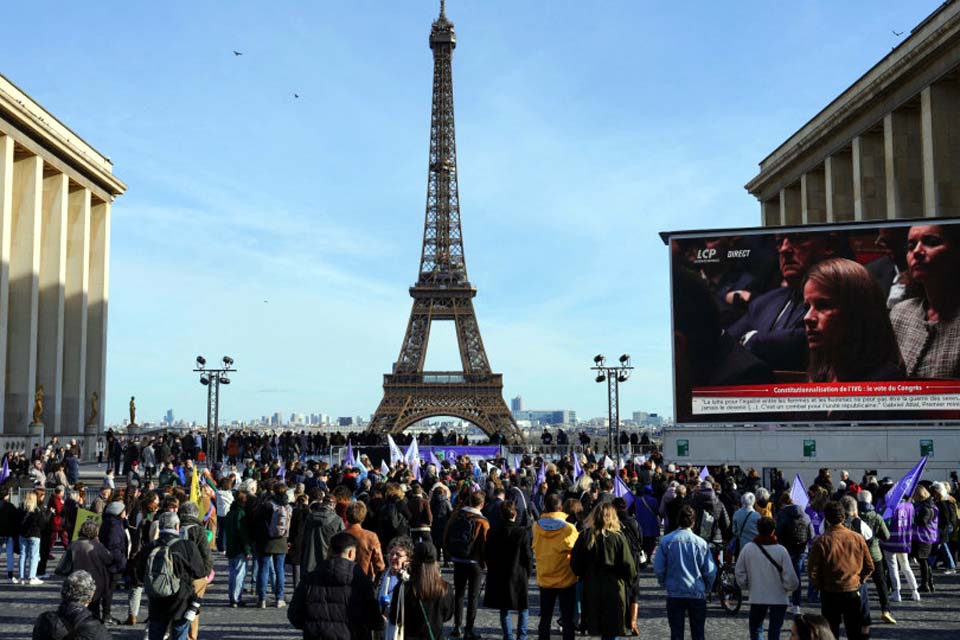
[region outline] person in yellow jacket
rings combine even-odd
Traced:
[[[576,585],[578,579],[570,567],[570,555],[579,535],[575,526],[566,521],[567,515],[561,509],[562,499],[556,494],[548,494],[544,500],[544,512],[533,527],[533,549],[536,560],[537,581],[540,591],[540,621],[537,640],[549,640],[554,604],[559,601],[563,640],[574,640],[575,633]]]

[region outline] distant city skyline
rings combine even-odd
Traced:
[[[270,3],[236,0],[226,12],[218,5],[172,0],[159,7],[140,3],[72,3],[41,0],[4,7],[11,28],[0,41],[0,72],[94,147],[111,156],[115,174],[130,187],[112,209],[107,385],[101,408],[108,424],[120,424],[134,394],[139,415],[205,422],[207,393],[191,370],[196,356],[235,358],[237,371],[221,392],[220,423],[297,407],[325,407],[331,417],[372,415],[406,327],[422,241],[433,63],[426,39],[439,2]],[[620,390],[621,416],[638,410],[673,416],[667,252],[657,233],[668,229],[757,226],[761,207],[743,188],[762,159],[902,40],[902,35],[939,5],[940,0],[815,1],[787,6],[762,2],[677,4],[556,2],[549,5],[492,0],[482,3],[447,3],[458,38],[453,64],[460,194],[467,271],[478,292],[474,303],[491,367],[503,376],[505,401],[522,394],[525,408],[575,410],[578,416],[606,416],[606,388],[593,382],[592,357],[630,353],[636,369]],[[439,326],[427,355],[432,367],[457,366],[458,349]]]

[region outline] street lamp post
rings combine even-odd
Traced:
[[[615,431],[615,442],[617,454],[617,463],[618,471],[622,466],[622,460],[620,444],[619,396],[619,383],[624,382],[628,379],[633,368],[630,362],[630,356],[626,354],[621,355],[619,359],[619,366],[605,366],[605,356],[598,354],[594,359],[594,366],[590,368],[597,372],[595,380],[599,384],[607,380],[608,386],[608,414],[609,418],[608,431],[608,449],[613,449]]]
[[[206,367],[206,359],[202,356],[197,356],[196,361],[197,368],[192,371],[200,374],[200,383],[207,387],[208,396],[207,401],[207,460],[212,464],[215,460],[218,451],[219,421],[219,406],[220,384],[230,384],[229,374],[237,371],[232,367],[234,360],[227,355],[222,358],[222,367],[217,368],[211,367]]]

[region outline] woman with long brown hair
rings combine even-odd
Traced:
[[[402,625],[405,639],[418,640],[441,640],[443,623],[452,618],[454,611],[454,591],[452,585],[444,581],[441,576],[436,547],[431,542],[421,542],[415,546],[408,581],[398,583],[391,599],[390,620],[392,625]]]
[[[586,523],[586,527],[577,540],[571,555],[571,568],[583,582],[582,611],[586,621],[582,620],[591,635],[599,635],[606,639],[628,634],[628,603],[627,598],[629,586],[636,576],[636,568],[629,543],[620,530],[620,523],[615,507],[609,503],[600,503],[592,511]]]
[[[804,322],[809,353],[808,366],[808,379],[813,382],[897,380],[904,378],[904,369],[896,337],[888,315],[883,293],[865,267],[854,261],[843,258],[831,258],[817,263],[809,271],[803,289],[804,301],[808,308]]]

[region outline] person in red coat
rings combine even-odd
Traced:
[[[58,486],[55,490],[54,495],[50,501],[49,505],[52,512],[51,516],[51,528],[50,549],[52,550],[59,538],[65,550],[69,544],[69,536],[64,527],[63,511],[64,505],[64,487]]]

